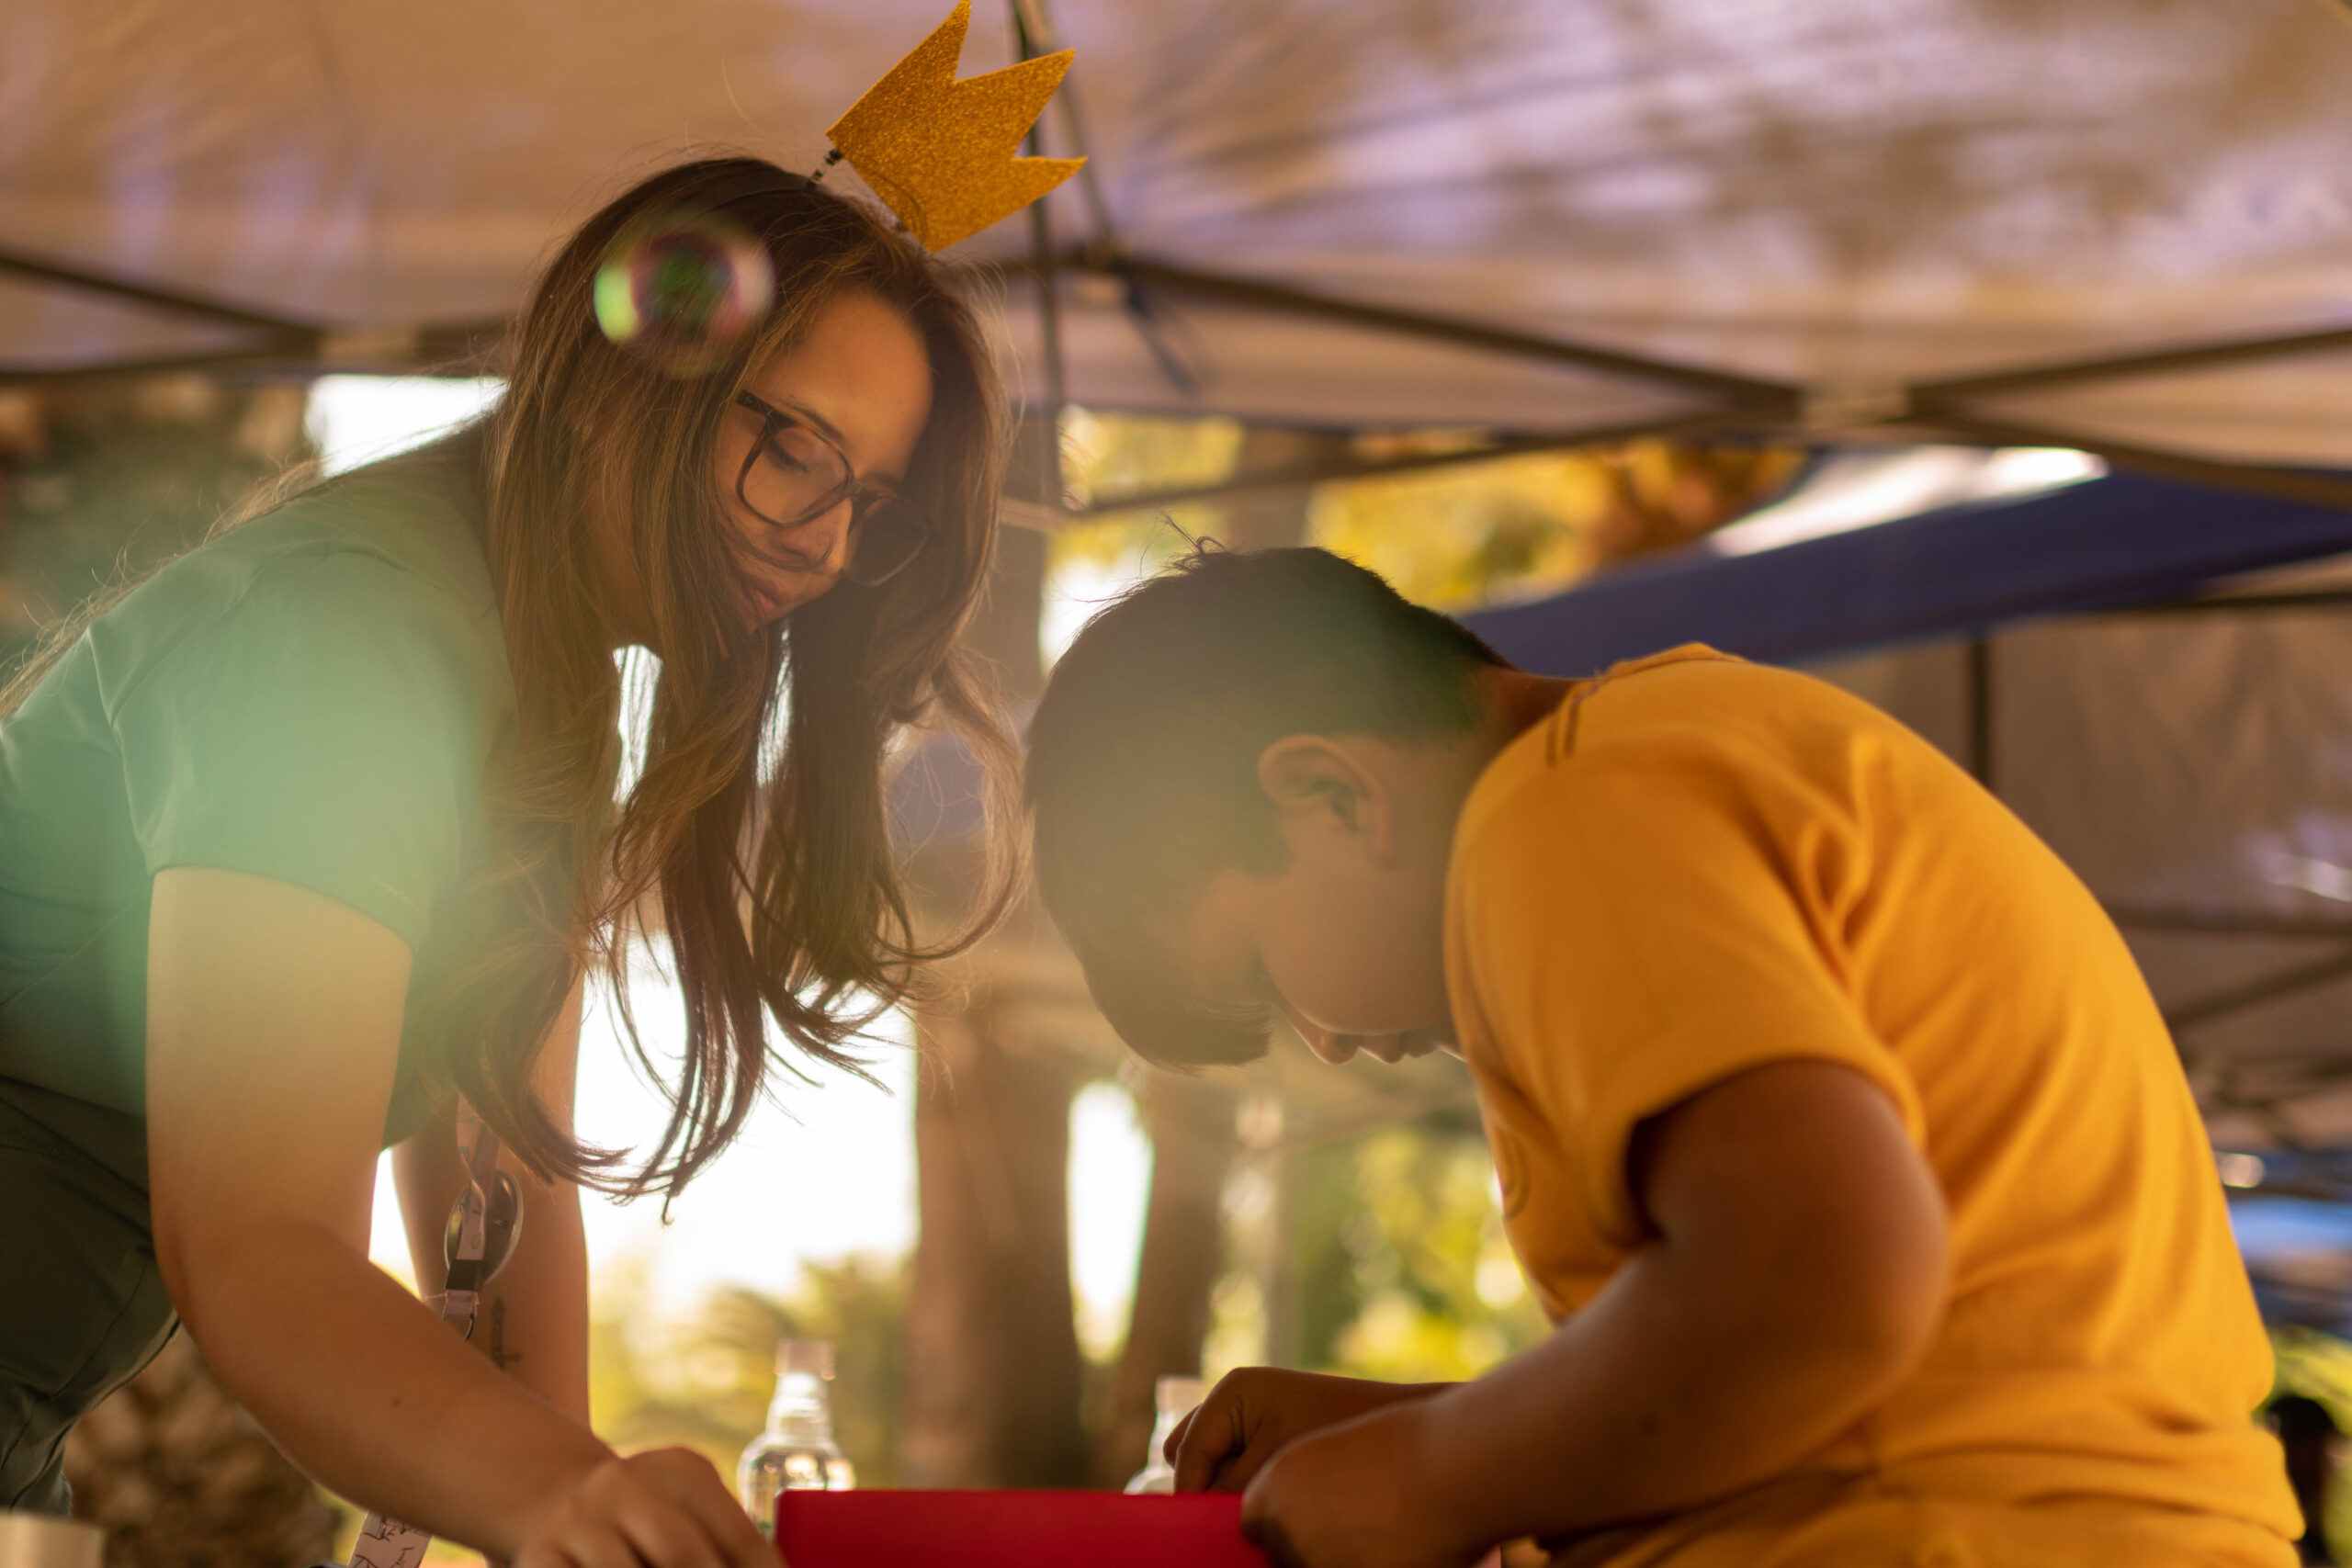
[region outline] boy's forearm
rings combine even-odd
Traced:
[[[1602,1293],[1544,1345],[1487,1377],[1441,1396],[1422,1406],[1434,1473],[1449,1506],[1463,1508],[1489,1540],[1576,1533],[1614,1521],[1680,1510],[1781,1472],[1843,1430],[1882,1397],[1905,1367],[1885,1347],[1838,1343],[1832,1324],[1786,1334],[1680,1288],[1667,1259],[1643,1257],[1629,1264]]]
[[[1425,1406],[1432,1460],[1448,1495],[1437,1500],[1491,1529],[1487,1540],[1561,1533],[1687,1508],[1790,1471],[1883,1401],[1926,1353],[1946,1304],[1949,1264],[1941,1192],[1890,1100],[1868,1079],[1839,1065],[1796,1061],[1751,1069],[1696,1096],[1650,1123],[1629,1160],[1656,1238],[1637,1250],[1594,1299],[1544,1345],[1502,1370]]]

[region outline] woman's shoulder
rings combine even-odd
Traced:
[[[503,651],[496,607],[477,528],[478,503],[463,479],[424,463],[356,471],[311,489],[215,537],[161,569],[90,627],[94,649],[119,684],[198,635],[280,640],[329,639],[341,647],[427,641],[478,671],[485,683],[504,684]]]
[[[489,608],[494,602],[481,546],[480,486],[458,455],[442,450],[413,454],[328,479],[213,538],[173,566],[218,564],[229,578],[251,578],[276,567],[345,556],[368,557],[432,590]]]

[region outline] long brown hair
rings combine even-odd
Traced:
[[[967,946],[1004,911],[1017,885],[1006,832],[1016,753],[957,636],[979,592],[994,536],[1003,449],[1000,391],[978,325],[937,264],[868,209],[750,159],[715,159],[671,169],[636,186],[590,219],[548,267],[517,329],[507,392],[487,424],[485,544],[514,680],[520,722],[489,802],[501,844],[482,899],[486,941],[436,1004],[447,1079],[535,1168],[616,1190],[678,1190],[738,1132],[770,1067],[766,1021],[807,1055],[855,1069],[847,1043],[916,986],[920,964]],[[749,372],[796,343],[830,302],[860,291],[896,310],[925,346],[933,401],[906,485],[936,525],[930,547],[878,588],[841,583],[767,629],[744,626],[714,469],[718,424]],[[530,1070],[546,1032],[586,967],[602,971],[639,1058],[653,1074],[627,1005],[631,940],[658,923],[685,1008],[685,1042],[662,1142],[633,1170],[567,1136],[530,1092]],[[607,341],[593,311],[596,273],[617,239],[650,216],[718,205],[768,251],[775,270],[775,304],[722,365],[684,379]],[[993,875],[967,929],[929,947],[920,942],[889,833],[884,786],[887,757],[899,729],[935,715],[957,731],[991,782]],[[613,656],[615,612],[590,564],[593,491],[623,511],[661,663],[641,774],[615,816],[619,689]],[[781,749],[762,745],[781,721]]]
[[[677,1191],[738,1133],[773,1064],[766,1022],[809,1057],[859,1071],[851,1045],[877,1017],[916,993],[922,964],[968,947],[1002,916],[1020,883],[1012,821],[1018,756],[972,657],[957,643],[991,555],[1004,451],[1001,394],[979,327],[944,266],[868,209],[751,158],[719,158],[673,167],[628,190],[590,219],[548,265],[511,335],[508,389],[484,423],[431,448],[377,466],[386,478],[453,461],[478,471],[483,540],[518,707],[486,784],[490,850],[436,944],[467,958],[414,1001],[438,1087],[462,1096],[540,1174],[620,1192]],[[933,378],[933,407],[904,487],[935,524],[929,547],[878,588],[842,582],[767,628],[745,622],[715,472],[718,423],[750,373],[797,342],[826,305],[860,291],[895,310],[923,343]],[[775,305],[718,364],[683,378],[608,341],[594,315],[595,276],[617,240],[639,224],[717,209],[767,249],[775,268]],[[885,789],[888,756],[902,728],[931,720],[955,730],[986,780],[988,870],[967,927],[928,945],[921,938],[889,834]],[[534,1067],[568,997],[591,967],[602,973],[633,1052],[673,1100],[662,1140],[641,1157],[581,1145],[533,1094]],[[597,570],[594,518],[620,514],[660,662],[640,774],[616,808],[622,690],[614,655],[618,617]],[[654,933],[665,937],[686,1016],[683,1061],[665,1069],[643,1050],[628,1001],[631,947]],[[83,605],[0,689],[0,716],[18,705],[90,624],[135,586],[127,582]],[[303,491],[289,483],[216,526],[213,536]]]

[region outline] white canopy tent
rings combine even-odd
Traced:
[[[1077,47],[1071,87],[1044,127],[1046,152],[1088,151],[1094,178],[1053,197],[1047,235],[1014,219],[962,247],[978,261],[1057,264],[1062,374],[1039,361],[1035,288],[1013,278],[1001,318],[1008,358],[1029,396],[1331,428],[1466,425],[1535,443],[1638,428],[1917,436],[2100,446],[2113,461],[2313,492],[2311,479],[2212,472],[2205,463],[2352,467],[2352,41],[2342,0],[1216,0],[1183,6],[1022,0],[1031,39]],[[830,120],[940,18],[944,0],[698,0],[324,6],[309,0],[226,0],[206,6],[18,0],[0,13],[0,369],[17,380],[144,362],[426,364],[514,308],[536,261],[604,195],[689,151],[738,146],[814,169]],[[967,73],[1004,64],[1016,47],[1010,15],[983,2],[966,51]]]
[[[1039,0],[980,6],[963,62],[967,74],[1064,41],[1080,60],[1043,132],[1046,152],[1088,152],[1091,176],[959,250],[1002,276],[999,329],[1013,384],[1028,398],[1324,428],[1477,427],[1513,446],[1651,430],[2092,447],[2118,467],[2352,504],[2352,484],[2310,468],[2352,468],[2352,25],[2341,0],[1209,0],[1186,6]],[[513,311],[537,261],[600,200],[655,166],[724,147],[815,169],[827,123],[941,18],[947,0],[697,0],[323,6],[313,0],[221,0],[206,6],[18,0],[0,10],[0,382],[153,365],[430,367]],[[2109,849],[2138,854],[2112,897],[2187,863],[2090,781],[2148,783],[2147,756],[2203,756],[2201,721],[2230,714],[2277,650],[2219,624],[2230,648],[2200,667],[2213,700],[2189,709],[2116,700],[2102,711],[2177,715],[2018,803],[2101,878]],[[2275,758],[2335,709],[2332,632],[2315,635],[2252,719]],[[2336,1137],[2332,1023],[2268,1045],[2313,1136]],[[2182,967],[2183,995],[2338,943],[2324,909],[2314,922]],[[2069,674],[2004,722],[2073,735],[2093,691]],[[2154,630],[2064,666],[2097,686],[2111,648],[2154,670],[2188,645]],[[2240,1084],[2215,1107],[2275,1123],[2279,1098]],[[1038,276],[1053,277],[1057,357],[1042,356]],[[2352,857],[2296,843],[2280,852],[2334,868]],[[2183,785],[2167,822],[2212,805]],[[1452,1078],[1415,1087],[1417,1104],[1456,1094]]]

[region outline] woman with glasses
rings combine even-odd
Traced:
[[[712,1467],[683,1450],[617,1459],[587,1427],[585,1272],[578,1190],[674,1193],[729,1142],[767,1076],[769,1028],[825,1063],[1003,906],[1004,874],[969,931],[926,950],[894,865],[882,791],[885,757],[902,726],[945,721],[1001,782],[1011,751],[956,642],[989,558],[1001,457],[1000,397],[973,317],[922,250],[865,208],[759,162],[723,159],[668,171],[598,212],[548,266],[516,329],[504,400],[478,425],[421,450],[322,483],[214,537],[64,627],[0,697],[0,1507],[62,1510],[64,1432],[184,1324],[216,1372],[306,1471],[353,1499],[527,1568],[774,1562]],[[676,214],[724,223],[773,264],[774,304],[694,373],[613,342],[596,319],[597,277],[631,234]],[[686,1010],[665,1136],[642,1158],[582,1145],[570,1117],[584,976],[623,990],[632,939],[664,941]],[[457,1128],[476,1117],[499,1140],[523,1213],[503,1270],[474,1298],[469,1343],[367,1261],[377,1151],[391,1146],[405,1223],[430,1299],[445,1279],[444,1217],[469,1186]],[[641,772],[622,790],[616,651],[638,644],[660,659]]]

